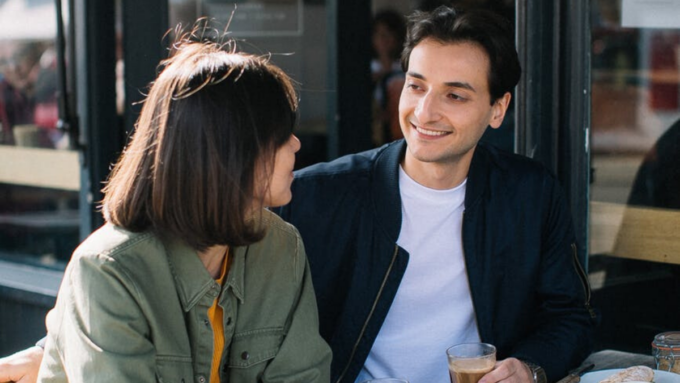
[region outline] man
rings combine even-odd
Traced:
[[[298,171],[293,187],[293,201],[278,213],[299,228],[306,246],[318,301],[321,333],[333,349],[332,382],[357,382],[373,377],[407,377],[411,383],[449,382],[445,348],[458,343],[480,341],[495,344],[500,363],[479,382],[527,383],[559,379],[589,355],[594,317],[589,303],[590,293],[585,273],[579,264],[569,210],[556,179],[534,161],[477,143],[488,126],[499,128],[521,73],[511,30],[503,20],[482,10],[459,13],[443,6],[430,13],[417,13],[411,18],[403,59],[406,81],[398,110],[405,140]],[[17,363],[21,354],[0,366]]]
[[[503,20],[482,10],[460,13],[441,7],[431,13],[416,13],[410,21],[403,59],[406,80],[399,106],[400,124],[406,140],[299,171],[293,186],[293,200],[280,214],[299,228],[307,247],[320,313],[321,333],[333,348],[333,382],[352,382],[374,377],[406,377],[412,382],[448,382],[445,348],[461,342],[483,341],[494,344],[502,361],[481,382],[530,382],[541,379],[558,380],[590,352],[593,315],[590,309],[587,279],[578,262],[572,225],[565,199],[556,180],[536,162],[477,144],[487,127],[500,127],[521,71],[511,31]]]

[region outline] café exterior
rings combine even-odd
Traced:
[[[387,6],[406,14],[433,1],[341,0],[150,0],[146,1],[40,0],[0,0],[0,289],[0,356],[28,347],[44,335],[44,316],[54,303],[63,270],[75,246],[103,222],[98,209],[102,184],[132,130],[147,83],[155,76],[157,63],[167,55],[170,37],[165,33],[178,24],[188,25],[203,15],[224,26],[250,51],[267,54],[300,84],[299,167],[374,147],[377,143],[372,134],[373,88],[371,81],[371,16]],[[523,74],[504,126],[483,138],[496,145],[539,160],[555,173],[566,191],[592,289],[593,303],[603,316],[596,342],[597,350],[612,350],[651,355],[654,335],[680,329],[680,253],[680,79],[680,8],[672,2],[645,0],[485,0],[452,2],[488,8],[513,18]]]

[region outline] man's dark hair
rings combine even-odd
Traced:
[[[441,6],[430,12],[416,11],[408,20],[407,36],[401,62],[403,70],[407,73],[411,51],[419,44],[428,38],[445,44],[469,42],[480,46],[486,53],[489,59],[490,65],[488,77],[489,89],[492,104],[507,92],[511,92],[518,82],[521,74],[521,69],[514,41],[514,33],[510,21],[492,12],[478,9],[472,9],[468,11],[461,11],[445,6]]]
[[[272,172],[276,150],[289,140],[297,119],[297,98],[291,81],[285,73],[262,57],[236,53],[235,48],[215,43],[186,41],[175,46],[176,53],[163,63],[164,69],[152,85],[141,112],[132,141],[116,165],[104,190],[103,210],[107,221],[134,232],[152,230],[161,235],[179,238],[198,251],[217,245],[241,246],[256,242],[264,236],[264,226],[254,219],[252,209],[256,206],[263,173]]]

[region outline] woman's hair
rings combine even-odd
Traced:
[[[252,208],[261,192],[257,168],[263,165],[268,176],[273,166],[276,150],[289,139],[297,120],[297,97],[290,78],[266,58],[237,52],[233,41],[221,43],[207,41],[197,42],[185,37],[178,39],[171,57],[161,62],[162,72],[152,84],[136,125],[136,130],[130,143],[115,166],[104,190],[103,209],[107,221],[134,232],[153,230],[162,235],[180,238],[198,251],[214,245],[244,246],[260,240],[264,235],[264,229],[258,220],[252,217]]]

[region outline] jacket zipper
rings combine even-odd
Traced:
[[[360,332],[359,336],[356,341],[354,345],[346,366],[343,370],[338,379],[337,383],[341,382],[348,370],[350,366],[355,354],[359,344],[364,334],[370,320],[374,312],[378,302],[381,296],[396,259],[398,252],[399,247],[395,245],[395,250],[391,262],[385,275],[377,295],[374,301],[368,316],[365,321]]]
[[[571,244],[573,255],[574,266],[584,289],[585,295],[585,306],[589,313],[591,318],[595,320],[596,315],[590,304],[591,296],[591,289],[588,280],[587,276],[583,268],[578,259],[577,252],[577,248],[575,243]]]

